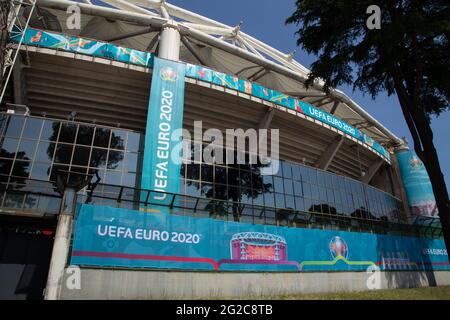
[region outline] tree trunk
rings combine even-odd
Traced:
[[[433,141],[433,134],[428,120],[423,111],[419,107],[415,108],[411,98],[408,95],[404,87],[401,75],[398,69],[394,66],[394,76],[395,88],[398,96],[402,111],[414,141],[414,147],[415,151],[424,164],[430,179],[438,210],[445,243],[448,253],[450,250],[450,206],[448,192],[446,186],[444,177],[441,170],[437,153]],[[450,262],[450,256],[448,258]]]
[[[437,207],[439,211],[439,215],[447,251],[448,253],[450,250],[450,205],[448,192],[446,186],[444,177],[441,170],[437,153],[434,145],[432,131],[428,119],[420,112],[414,112],[412,117],[418,129],[422,144],[422,151],[419,156],[424,164],[425,167],[430,178]],[[450,256],[448,256],[449,260],[450,262]]]

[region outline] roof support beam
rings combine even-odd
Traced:
[[[267,74],[271,72],[270,70],[265,70],[263,73],[259,74],[250,80],[252,81],[256,81],[258,80]]]
[[[14,100],[14,104],[20,105],[24,105],[27,103],[26,98],[26,85],[25,76],[23,71],[25,67],[25,66],[22,61],[22,56],[23,55],[19,54],[13,69],[13,80]]]
[[[330,109],[330,114],[334,114],[336,111],[339,104],[339,101],[336,100],[333,105],[331,111]]]
[[[160,31],[158,34],[156,34],[150,42],[146,49],[146,51],[150,52],[154,47],[159,40],[160,35]]]
[[[262,68],[247,78],[251,81],[254,81],[260,78],[269,72],[267,71],[269,70],[267,70],[263,68]]]
[[[190,42],[188,38],[185,36],[181,36],[181,40],[184,45],[196,59],[199,63],[205,66],[207,65],[203,59],[196,50]]]
[[[322,107],[322,106],[331,102],[332,102],[332,99],[323,99],[325,100],[321,100],[323,101],[315,105],[318,107]]]
[[[234,75],[238,76],[245,71],[257,68],[262,68],[258,65],[254,65],[254,66],[245,67],[236,72],[236,74]]]
[[[316,167],[323,170],[327,170],[334,158],[342,144],[345,138],[341,135],[339,135],[327,148],[322,154],[321,156],[316,163]]]
[[[365,175],[362,177],[361,181],[364,183],[368,184],[372,180],[374,176],[382,166],[384,163],[383,159],[377,159],[369,168]]]
[[[290,95],[294,97],[304,98],[307,97],[322,97],[326,96],[326,93],[322,92],[283,92],[286,94]]]
[[[325,100],[329,99],[328,98],[327,96],[324,96],[320,98],[310,102],[310,103],[314,105],[318,105],[319,104]]]
[[[105,41],[110,42],[124,39],[137,36],[140,35],[153,32],[154,31],[158,31],[161,29],[159,28],[152,27],[148,27],[141,30],[134,31],[120,35],[105,39]]]
[[[275,114],[275,108],[269,108],[266,112],[264,116],[261,120],[259,124],[259,129],[267,129],[269,128]]]

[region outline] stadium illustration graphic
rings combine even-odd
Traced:
[[[283,261],[287,259],[287,245],[285,239],[282,237],[271,234],[258,232],[244,232],[242,233],[234,234],[230,242],[231,256],[232,260],[260,260],[279,261]]]

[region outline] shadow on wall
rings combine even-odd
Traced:
[[[433,239],[421,238],[418,240],[414,240],[409,237],[397,236],[391,236],[387,237],[382,235],[377,234],[377,251],[379,255],[379,266],[382,271],[392,271],[384,273],[387,281],[387,288],[412,288],[424,286],[430,286],[432,287],[437,285],[433,270],[433,267],[428,255],[422,254],[422,249],[432,247]]]

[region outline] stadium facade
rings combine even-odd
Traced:
[[[16,1],[2,13],[8,34],[2,33],[2,92],[0,128],[1,203],[0,208],[0,276],[3,284],[0,295],[7,298],[86,298],[122,298],[242,296],[328,290],[370,289],[367,271],[380,271],[379,288],[442,284],[450,282],[448,258],[428,177],[421,163],[408,146],[339,89],[324,94],[321,81],[306,89],[307,69],[293,59],[293,55],[283,53],[242,32],[239,25],[231,27],[167,3],[148,0],[119,1],[105,0],[102,5],[62,0]],[[222,157],[232,161],[205,161],[204,152],[229,130],[268,132],[268,161],[251,162],[252,152],[245,148],[227,149]],[[169,156],[180,143],[180,136],[173,138],[176,129],[184,129],[185,144],[192,151],[174,162]],[[78,274],[82,285],[67,285]],[[235,161],[242,154],[245,161]]]

